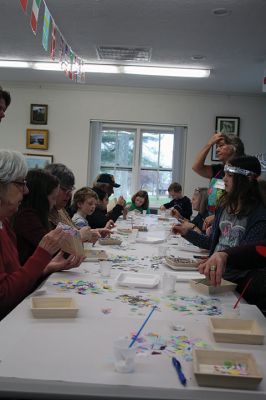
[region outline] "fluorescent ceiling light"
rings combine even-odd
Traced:
[[[84,72],[88,72],[103,73],[121,73],[120,71],[120,67],[115,65],[111,65],[93,64],[84,64],[83,69]]]
[[[122,74],[128,74],[149,75],[154,76],[177,77],[189,77],[202,78],[209,77],[210,73],[210,69],[181,68],[142,66],[110,65],[102,64],[83,64],[83,72],[95,73]],[[0,67],[13,68],[29,68],[38,70],[53,71],[62,71],[62,68],[60,62],[33,62],[11,61],[0,61]]]
[[[52,71],[62,71],[61,67],[59,63],[52,63],[46,62],[48,63],[42,62],[37,62],[32,64],[32,68],[37,70]]]
[[[31,65],[27,62],[21,61],[0,60],[0,67],[7,68],[29,68],[30,66]]]
[[[123,66],[123,69],[124,73],[129,74],[148,75],[157,76],[180,77],[191,77],[200,78],[209,77],[210,73],[210,69],[204,69],[182,68],[172,68],[152,67],[130,66]]]

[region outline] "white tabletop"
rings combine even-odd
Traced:
[[[244,345],[220,343],[215,343],[209,328],[209,311],[204,308],[193,308],[193,300],[206,298],[191,288],[188,282],[177,282],[175,295],[163,296],[161,285],[153,289],[127,288],[119,287],[116,283],[116,278],[121,271],[136,271],[160,275],[167,271],[179,274],[169,269],[158,255],[158,244],[132,243],[128,245],[126,236],[121,236],[123,240],[122,246],[94,246],[106,250],[110,256],[120,256],[115,259],[110,277],[103,279],[99,272],[99,262],[84,262],[77,270],[53,274],[45,284],[46,292],[44,296],[72,296],[80,307],[77,318],[61,319],[35,319],[30,312],[31,298],[27,298],[0,323],[0,397],[8,393],[14,397],[54,398],[99,397],[166,399],[214,399],[244,399],[265,398],[266,394],[265,372],[266,368],[265,345]],[[114,371],[113,352],[113,344],[115,339],[135,334],[155,303],[158,306],[140,336],[147,339],[152,333],[168,341],[173,337],[187,336],[212,349],[231,349],[252,352],[264,378],[256,391],[249,391],[199,387],[195,378],[188,352],[176,354],[181,363],[188,382],[186,387],[182,386],[172,365],[169,353],[162,351],[155,355],[150,351],[138,352],[136,359],[136,368],[133,373],[125,374]],[[240,312],[241,318],[256,319],[265,332],[265,319],[256,307],[241,303]],[[167,223],[158,224],[155,217],[148,216],[144,219],[149,228],[149,232],[139,234],[162,237]],[[75,289],[64,289],[67,282],[83,281],[86,287],[94,285],[94,291],[90,288],[80,295]],[[234,293],[227,293],[219,296],[215,295],[213,302],[220,309],[222,303],[234,303],[236,299]],[[184,246],[184,241],[178,238],[173,238],[171,248],[181,256],[194,254],[189,251],[178,250],[178,244]],[[173,321],[181,330],[176,332],[172,328]],[[188,303],[188,309],[181,307]],[[141,299],[144,307],[139,307]]]

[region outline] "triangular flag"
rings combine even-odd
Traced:
[[[24,12],[26,12],[28,1],[29,0],[20,0],[21,5]]]
[[[48,47],[49,32],[50,24],[50,13],[45,3],[45,9],[43,25],[43,31],[42,44],[45,50],[47,51]]]
[[[39,11],[41,3],[42,0],[33,0],[31,16],[31,27],[34,34],[36,35]]]
[[[56,26],[53,20],[52,24],[52,28],[51,41],[51,49],[50,54],[53,61],[55,58],[56,42]]]

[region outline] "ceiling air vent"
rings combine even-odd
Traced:
[[[151,48],[137,48],[117,47],[101,46],[96,49],[97,51],[98,59],[102,60],[117,61],[124,61],[145,62],[149,62],[151,58]]]

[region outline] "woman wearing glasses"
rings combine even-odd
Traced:
[[[22,154],[14,151],[4,150],[0,150],[0,320],[15,307],[32,291],[39,279],[43,278],[53,272],[78,266],[83,259],[70,256],[66,261],[60,251],[53,259],[53,255],[60,250],[66,235],[61,229],[56,229],[46,234],[40,242],[35,251],[25,264],[21,267],[18,257],[15,234],[11,228],[9,221],[12,216],[16,213],[24,195],[28,194],[28,190],[25,179],[27,172],[27,166],[24,158]]]

